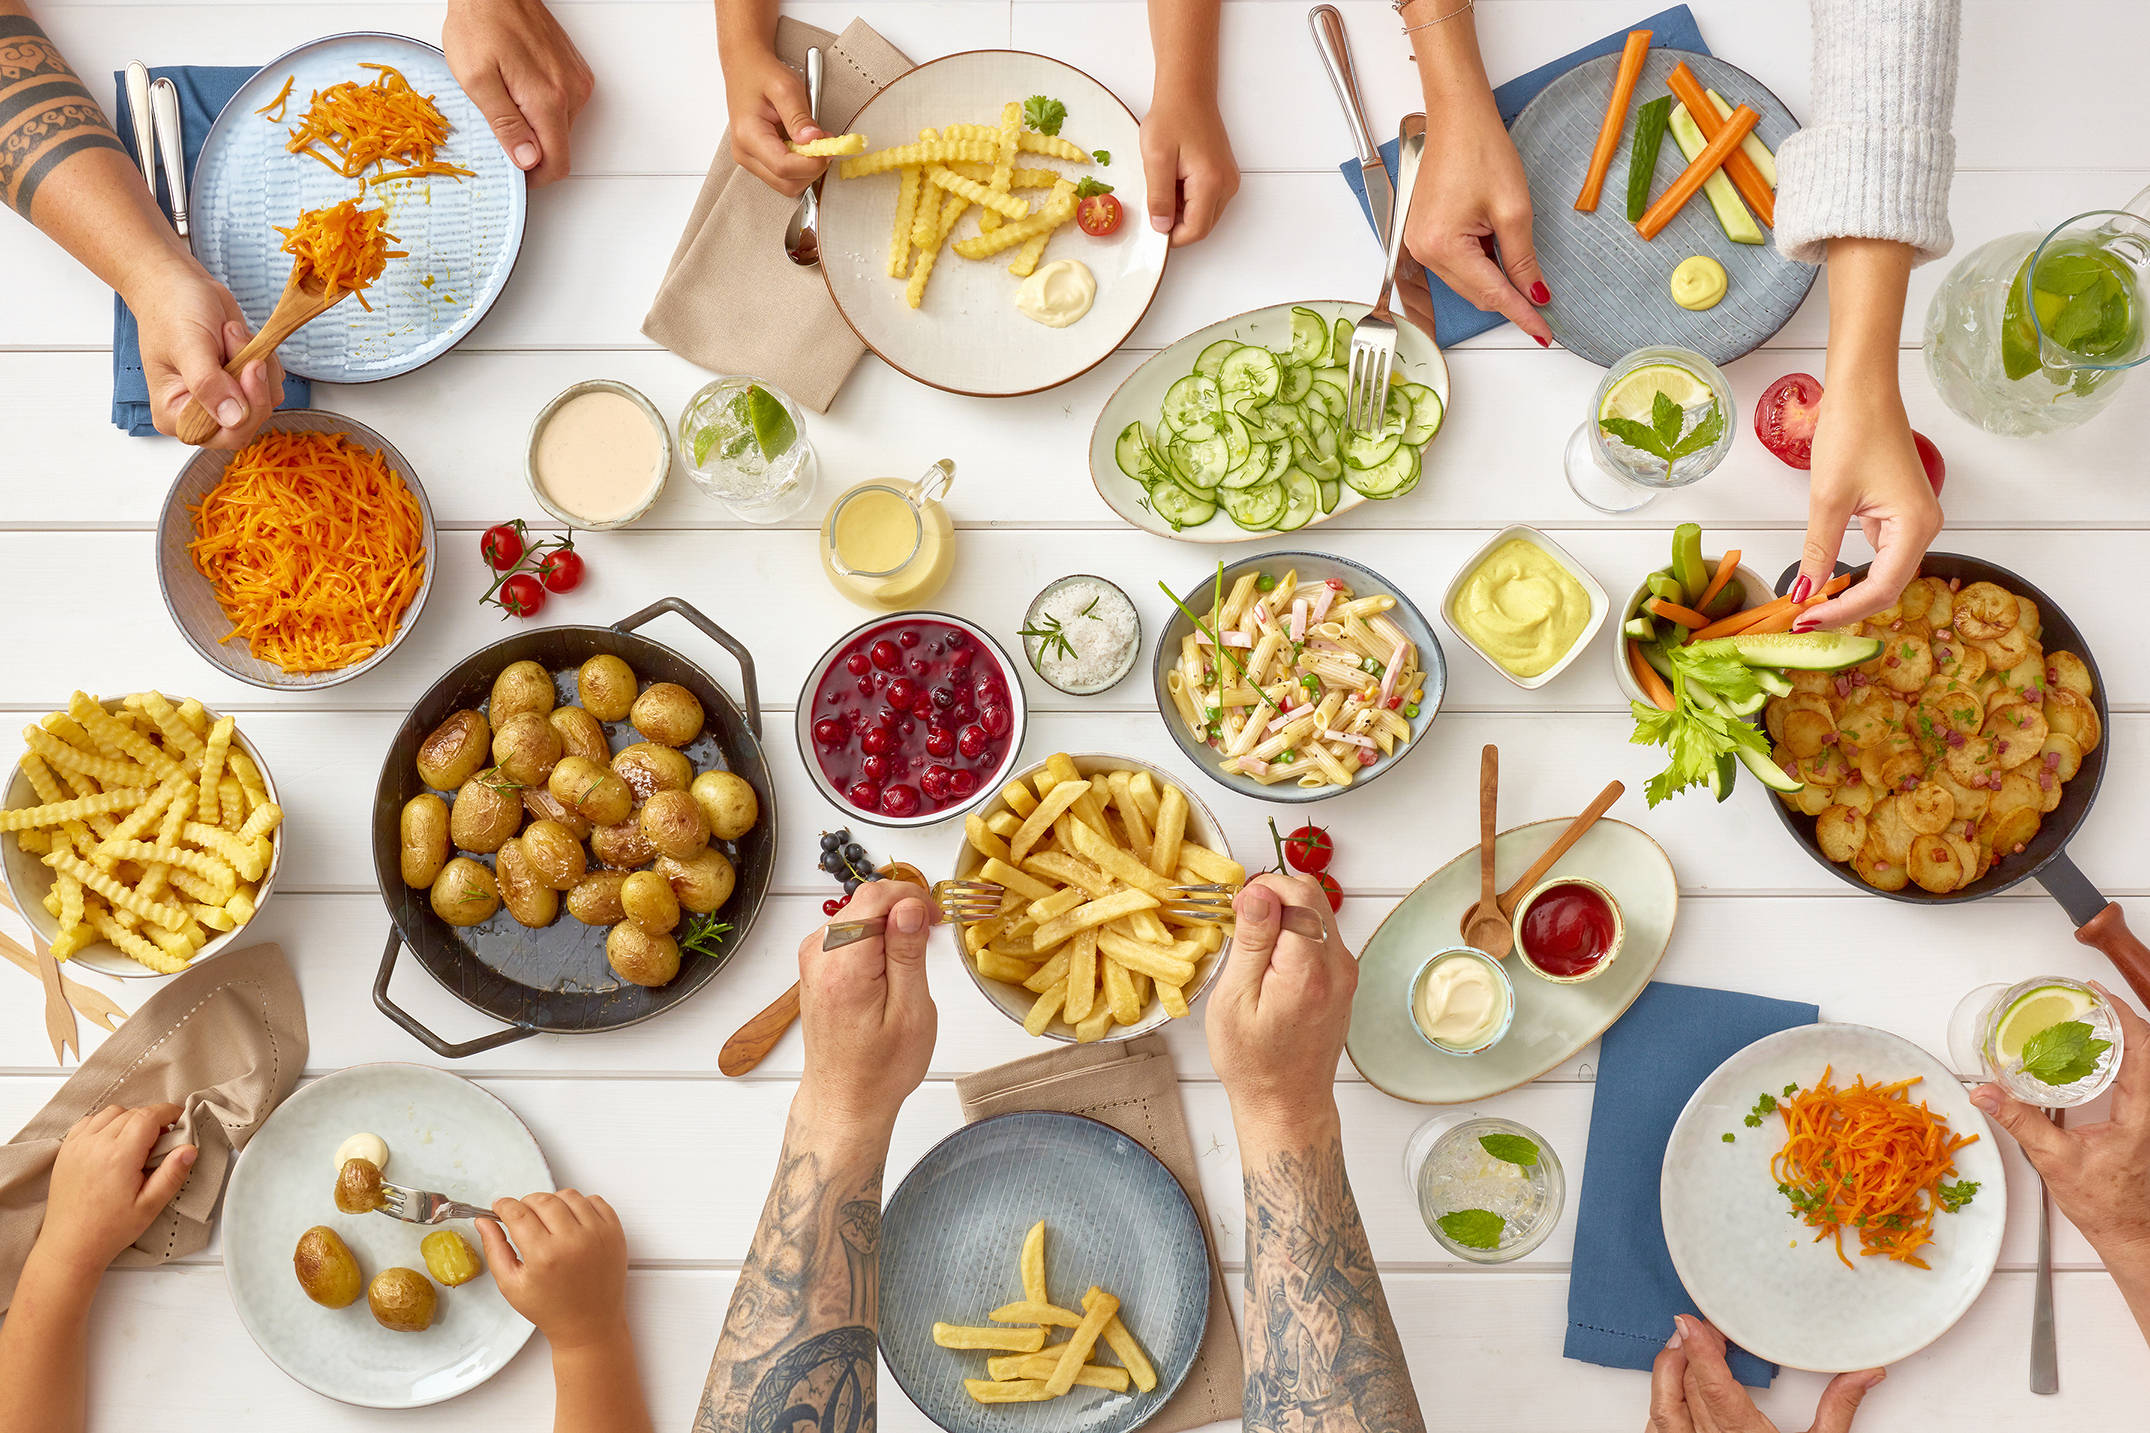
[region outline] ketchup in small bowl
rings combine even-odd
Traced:
[[[824,657],[798,711],[798,735],[802,753],[824,796],[878,825],[915,826],[950,819],[986,800],[1019,749],[1028,712],[1007,655],[987,633],[961,620],[932,612],[872,620],[839,640]]]
[[[1579,983],[1598,976],[1617,958],[1625,932],[1617,901],[1602,885],[1586,879],[1570,877],[1545,882],[1530,892],[1516,910],[1514,925],[1517,952],[1532,972],[1553,983]]]

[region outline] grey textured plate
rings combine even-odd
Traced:
[[[1510,130],[1529,180],[1534,218],[1533,243],[1553,299],[1541,310],[1559,343],[1605,368],[1637,348],[1659,343],[1686,347],[1722,366],[1754,349],[1781,329],[1804,300],[1818,269],[1782,258],[1767,228],[1763,245],[1736,244],[1727,237],[1704,196],[1698,193],[1652,241],[1643,241],[1627,219],[1625,203],[1636,108],[1667,92],[1665,77],[1683,59],[1705,87],[1717,90],[1731,105],[1749,104],[1761,114],[1754,131],[1774,153],[1800,125],[1776,97],[1740,69],[1709,55],[1674,49],[1650,49],[1596,212],[1574,209],[1620,57],[1612,54],[1586,62],[1551,82],[1520,114]],[[1680,262],[1694,255],[1712,256],[1726,267],[1730,289],[1716,306],[1700,313],[1682,309],[1670,299],[1669,278]],[[1686,166],[1685,156],[1667,133],[1650,192],[1654,201]]]
[[[380,453],[410,491],[419,506],[427,565],[421,585],[389,643],[359,663],[330,672],[290,674],[274,663],[255,658],[244,639],[220,643],[232,625],[219,606],[210,582],[197,568],[189,551],[195,530],[188,506],[198,504],[221,478],[232,454],[210,449],[193,449],[166,497],[158,525],[159,585],[170,615],[190,645],[212,666],[248,684],[271,689],[315,689],[350,681],[386,659],[415,626],[430,592],[436,566],[437,534],[427,494],[410,465],[390,443],[367,426],[336,414],[308,409],[275,412],[263,425],[263,431],[339,433]]]
[[[927,1152],[892,1195],[883,1218],[880,1287],[881,1355],[902,1389],[932,1422],[951,1433],[1036,1433],[1075,1427],[1087,1433],[1127,1433],[1168,1402],[1190,1369],[1206,1329],[1211,1283],[1205,1234],[1182,1187],[1160,1161],[1133,1138],[1085,1116],[1025,1111],[990,1118],[960,1129]],[[1047,1225],[1045,1256],[1048,1293],[1061,1306],[1074,1308],[1093,1283],[1121,1299],[1121,1317],[1154,1364],[1159,1384],[1151,1392],[1118,1394],[1079,1386],[1059,1400],[986,1406],[970,1399],[962,1380],[987,1377],[985,1353],[941,1348],[932,1339],[934,1322],[986,1326],[989,1310],[1023,1297],[1017,1258],[1028,1229],[1041,1218]]]
[[[365,207],[385,205],[390,230],[410,257],[394,260],[365,297],[371,314],[352,296],[284,342],[277,352],[288,372],[310,379],[342,383],[368,382],[407,373],[452,348],[472,330],[502,292],[519,253],[527,214],[526,181],[495,140],[486,119],[457,84],[440,49],[410,37],[383,33],[351,33],[320,38],[273,60],[242,85],[227,103],[204,140],[190,185],[194,253],[213,276],[228,286],[252,327],[259,328],[273,310],[291,267],[273,225],[289,226],[299,212],[357,197]],[[309,155],[287,152],[288,129],[304,111],[309,93],[349,79],[367,85],[377,76],[361,63],[386,64],[398,69],[417,92],[431,95],[451,129],[435,157],[477,172],[471,177],[436,176],[374,186],[343,177]],[[284,124],[255,113],[274,99],[287,77],[295,78]]]
[[[1674,1268],[1701,1311],[1732,1340],[1761,1358],[1802,1370],[1838,1372],[1891,1364],[1916,1353],[1948,1330],[1979,1296],[1996,1264],[2007,1220],[2007,1184],[1997,1137],[1974,1106],[1960,1080],[1924,1050],[1891,1032],[1853,1024],[1823,1023],[1789,1029],[1756,1041],[1727,1060],[1701,1084],[1684,1108],[1668,1141],[1661,1178],[1662,1225]],[[1826,1066],[1840,1089],[1861,1074],[1874,1083],[1921,1077],[1909,1094],[1947,1118],[1953,1132],[1980,1136],[1957,1152],[1958,1177],[1980,1183],[1975,1199],[1958,1213],[1939,1215],[1924,1269],[1847,1249],[1853,1269],[1839,1261],[1833,1241],[1817,1242],[1778,1192],[1769,1162],[1782,1144],[1783,1123],[1773,1117],[1752,1133],[1740,1123],[1760,1093],[1816,1082]]]

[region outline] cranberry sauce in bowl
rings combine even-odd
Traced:
[[[821,660],[797,710],[798,738],[803,759],[825,797],[872,823],[888,826],[919,826],[958,817],[990,796],[1021,747],[1027,714],[1022,689],[1005,650],[979,627],[942,613],[917,613],[873,620],[842,637]]]

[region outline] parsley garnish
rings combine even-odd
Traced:
[[[1110,165],[1111,159],[1109,151],[1101,149],[1092,152],[1092,156],[1099,165]]]
[[[1730,1144],[1734,1143],[1736,1138],[1735,1134],[1728,1132],[1722,1135],[1723,1142]]]
[[[1058,135],[1067,115],[1066,106],[1060,101],[1040,94],[1027,98],[1023,108],[1024,123],[1030,128],[1047,135]]]
[[[2094,1074],[2099,1058],[2112,1046],[2110,1041],[2094,1038],[2091,1027],[2083,1021],[2066,1021],[2046,1028],[2031,1036],[2024,1046],[2024,1062],[2020,1071],[2055,1089]]]
[[[1105,184],[1094,178],[1086,177],[1079,181],[1075,191],[1075,197],[1079,200],[1103,194],[1113,193],[1113,186]]]
[[[1972,1201],[1981,1186],[1976,1181],[1960,1181],[1953,1185],[1943,1182],[1936,1186],[1943,1208],[1949,1212],[1959,1212]],[[1891,1216],[1891,1227],[1902,1227],[1900,1217]]]

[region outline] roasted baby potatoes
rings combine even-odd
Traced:
[[[532,822],[519,837],[524,860],[535,875],[555,891],[569,890],[582,879],[587,869],[587,853],[571,829],[558,821],[545,819]]]
[[[512,917],[525,928],[540,928],[548,926],[557,918],[560,900],[559,891],[540,875],[530,861],[523,840],[516,838],[503,843],[496,857],[495,874],[502,901]]]
[[[294,1273],[303,1290],[312,1301],[330,1309],[342,1309],[355,1301],[364,1290],[364,1280],[355,1258],[337,1233],[329,1226],[313,1226],[300,1237],[293,1256]]]
[[[557,708],[546,718],[560,739],[564,753],[579,755],[599,765],[610,763],[611,753],[608,740],[599,721],[583,707],[571,705]]]
[[[411,888],[429,888],[450,856],[450,823],[448,805],[429,791],[412,798],[403,806],[399,819],[400,865],[402,880]]]
[[[759,809],[758,796],[751,784],[731,771],[705,771],[694,778],[689,788],[691,794],[699,805],[709,826],[712,839],[728,841],[738,839],[752,829],[758,821]]]
[[[555,798],[578,812],[595,826],[613,825],[626,819],[633,807],[632,794],[624,781],[607,769],[579,756],[567,756],[556,764],[548,780],[548,789]]]
[[[586,925],[612,925],[625,919],[620,890],[630,873],[617,870],[591,871],[567,893],[565,903],[571,916]]]
[[[666,934],[676,927],[680,918],[680,906],[668,880],[660,873],[653,871],[638,871],[628,876],[620,889],[624,917],[651,934]]]
[[[611,722],[626,719],[635,700],[638,682],[634,673],[624,660],[614,655],[606,654],[588,659],[578,671],[578,695],[581,705],[600,721]]]
[[[493,872],[481,863],[467,856],[457,856],[444,867],[431,888],[430,899],[434,912],[451,926],[466,927],[484,923],[500,908],[499,892]]]
[[[474,710],[461,710],[448,715],[420,745],[416,759],[417,772],[426,785],[437,790],[454,791],[489,763],[491,728],[485,716]]]
[[[524,808],[533,821],[549,820],[562,826],[578,841],[586,839],[593,828],[592,823],[578,812],[552,795],[547,787],[524,787],[522,794]]]
[[[351,1214],[372,1212],[385,1206],[380,1168],[369,1160],[354,1158],[345,1161],[338,1175],[334,1190],[334,1202],[339,1211]]]
[[[434,1280],[445,1286],[454,1287],[467,1283],[484,1271],[482,1262],[465,1238],[456,1230],[439,1228],[421,1240],[420,1250],[428,1272]]]
[[[613,927],[606,941],[607,962],[621,978],[639,986],[652,987],[664,985],[677,975],[681,963],[677,942],[668,934],[651,934],[631,921],[623,920]]]
[[[631,744],[611,759],[610,768],[627,783],[637,802],[645,801],[658,791],[685,791],[693,779],[692,763],[676,749],[653,742],[644,741]]]
[[[496,725],[491,749],[495,764],[520,787],[542,785],[564,750],[562,738],[547,717],[534,712],[517,712]]]
[[[655,792],[643,806],[639,820],[640,830],[659,854],[684,859],[707,847],[710,839],[710,829],[699,804],[688,792],[681,790]]]
[[[488,710],[491,721],[496,728],[517,712],[533,712],[541,716],[550,713],[556,704],[556,692],[551,674],[537,662],[526,660],[510,664],[498,674],[492,688]]]
[[[699,914],[715,911],[730,896],[736,883],[736,874],[729,860],[720,851],[707,847],[687,858],[658,857],[655,868],[669,883],[682,909]]]
[[[699,700],[685,688],[675,683],[661,682],[651,685],[634,700],[629,718],[636,730],[647,739],[675,748],[687,746],[700,734],[704,720],[704,712]]]
[[[626,869],[644,866],[658,855],[636,819],[629,819],[613,825],[596,828],[590,835],[590,850],[601,864]]]
[[[519,829],[524,814],[519,789],[501,773],[488,771],[472,777],[457,792],[450,810],[450,837],[459,850],[476,853],[492,853]]]
[[[367,1292],[369,1306],[375,1318],[383,1327],[395,1332],[421,1332],[430,1326],[437,1306],[437,1294],[431,1282],[418,1271],[402,1267],[394,1267],[383,1271],[374,1279]]]

